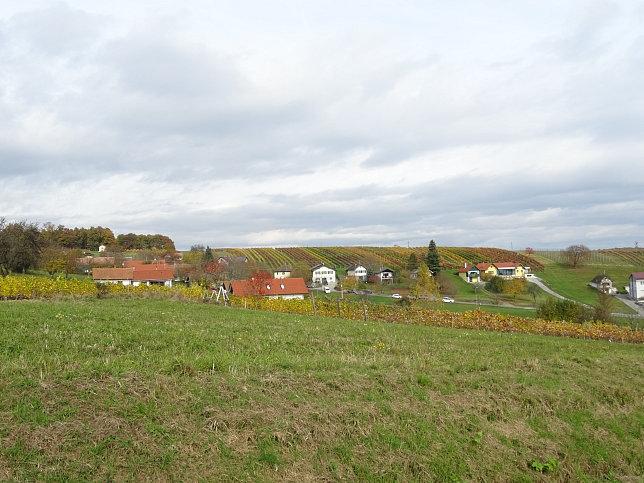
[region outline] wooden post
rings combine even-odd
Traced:
[[[315,292],[311,291],[311,296],[313,309],[314,315],[315,316],[317,315],[316,311],[315,302],[314,293]]]
[[[363,296],[362,298],[363,312],[364,316],[364,320],[367,321],[367,314],[365,302],[365,298]]]
[[[341,312],[340,303],[340,299],[337,299],[337,305],[338,313],[338,317],[341,318]]]

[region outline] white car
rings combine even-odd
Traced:
[[[395,293],[391,295],[392,298],[397,299],[402,299],[402,296],[400,295],[401,294]]]
[[[443,302],[448,303],[453,303],[456,301],[453,298],[449,297],[443,297],[442,300]]]
[[[331,292],[330,288],[328,286],[324,286],[324,290],[325,294],[330,294]]]

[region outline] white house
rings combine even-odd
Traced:
[[[335,270],[323,264],[319,264],[311,268],[312,274],[312,284],[319,284],[331,287],[331,288],[335,287],[337,282]]]
[[[346,277],[353,277],[360,281],[367,281],[367,270],[363,265],[356,264],[351,266],[347,268]]]
[[[375,275],[379,278],[381,283],[392,282],[393,282],[394,275],[394,271],[390,269],[381,269],[380,271],[375,273]]]
[[[644,299],[644,272],[635,272],[630,274],[629,281],[629,294],[635,301],[639,301]]]
[[[597,289],[607,294],[613,295],[617,293],[617,289],[613,285],[613,281],[609,276],[600,274],[594,277],[588,284],[588,285]]]

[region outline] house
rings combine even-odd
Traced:
[[[492,277],[498,275],[498,270],[496,266],[494,264],[490,263],[479,263],[475,265],[477,266],[476,267],[479,271],[481,275],[486,274]]]
[[[524,267],[521,263],[513,262],[496,262],[492,263],[479,263],[475,265],[465,265],[458,270],[458,274],[461,278],[470,283],[476,283],[497,276],[505,279],[520,278],[525,278],[529,271],[529,267]]]
[[[644,272],[636,272],[630,274],[629,281],[629,294],[635,301],[639,301],[644,300]]]
[[[608,294],[613,295],[617,293],[617,288],[614,287],[612,279],[608,276],[604,274],[601,274],[594,277],[588,284],[590,286],[595,288],[604,293]]]
[[[323,264],[319,264],[311,268],[312,274],[312,284],[319,284],[332,287],[335,287],[336,283],[336,271],[333,269]]]
[[[244,256],[237,256],[235,257],[225,256],[218,259],[218,263],[221,265],[227,266],[233,263],[246,263],[248,262],[248,258]]]
[[[260,295],[266,298],[299,299],[303,299],[309,293],[303,278],[296,277],[281,279],[273,278],[257,280],[252,279],[246,280],[234,280],[224,288],[233,295],[241,297],[246,297],[256,295]]]
[[[367,269],[363,266],[358,264],[354,264],[347,268],[346,277],[353,277],[358,280],[363,282],[367,280]]]
[[[291,267],[287,265],[282,265],[273,271],[273,278],[277,279],[281,279],[290,278],[291,276]]]
[[[467,264],[464,264],[464,267],[460,268],[458,272],[459,277],[463,278],[466,281],[470,283],[476,283],[481,281],[481,276],[479,268],[474,265],[467,266]]]
[[[94,281],[102,283],[113,283],[127,285],[131,285],[133,282],[135,268],[94,268],[92,271],[92,277]]]
[[[394,271],[390,269],[382,269],[374,274],[379,279],[381,283],[393,282],[394,276]]]
[[[174,279],[174,270],[165,268],[149,269],[137,269],[139,268],[133,270],[133,285],[138,286],[142,284],[147,285],[163,285],[167,287],[172,287],[172,283]]]
[[[505,279],[518,278],[525,278],[525,270],[522,264],[514,262],[496,262],[492,264],[496,268],[497,272],[497,276]]]

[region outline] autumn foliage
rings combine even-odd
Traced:
[[[315,300],[315,311],[316,315],[362,320],[366,317],[371,321],[466,329],[535,334],[576,338],[601,339],[619,342],[644,343],[644,331],[610,324],[589,322],[583,324],[565,321],[553,321],[504,315],[474,310],[463,313],[368,303],[363,307],[361,302],[345,300],[335,301]],[[77,296],[97,296],[97,288],[92,280],[59,279],[9,276],[0,280],[0,299],[23,299]],[[199,286],[189,287],[182,286],[170,288],[162,286],[125,286],[118,284],[108,284],[108,295],[125,295],[145,297],[156,296],[201,301],[208,300],[208,292]],[[310,315],[314,315],[311,299],[295,300],[256,298],[249,304],[250,300],[239,297],[231,297],[230,304],[234,307],[253,307],[262,310]]]

